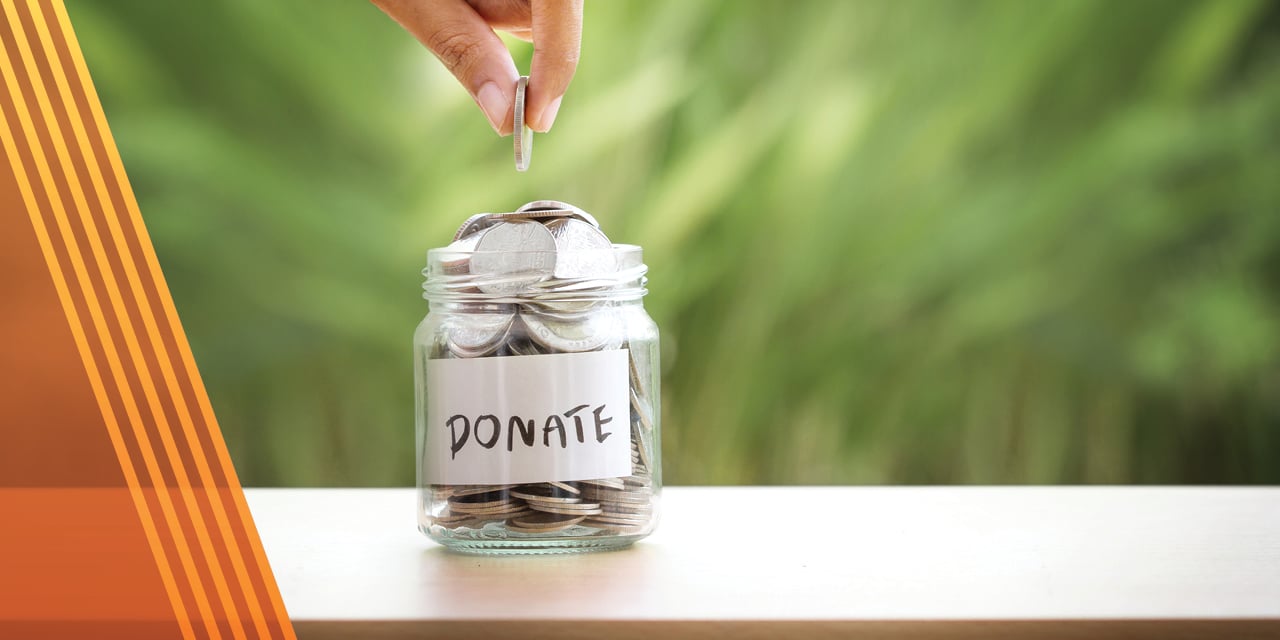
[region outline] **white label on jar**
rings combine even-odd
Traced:
[[[424,479],[431,484],[506,484],[619,477],[632,474],[631,459],[628,353],[627,349],[578,353],[465,359],[437,359],[426,362],[427,380]]]

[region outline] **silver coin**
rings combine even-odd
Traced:
[[[629,518],[615,517],[604,514],[598,514],[590,517],[590,521],[598,522],[616,527],[640,527],[648,524],[650,518]]]
[[[480,516],[506,517],[510,514],[526,510],[526,505],[516,502],[509,502],[497,506],[485,508],[469,508],[463,509],[459,504],[451,507],[452,511],[456,513],[463,513]]]
[[[647,403],[638,396],[635,388],[631,388],[630,393],[631,405],[641,426],[647,431],[652,431],[653,427],[653,419],[652,412]]]
[[[452,495],[461,497],[465,496],[497,492],[512,488],[515,485],[435,485],[434,488],[447,490],[451,491]]]
[[[617,272],[617,262],[611,241],[598,229],[587,223],[571,218],[559,218],[546,223],[546,228],[556,240],[557,259],[554,275],[558,278],[569,279],[597,276]]]
[[[572,504],[581,502],[581,498],[575,495],[548,495],[535,489],[527,489],[523,490],[512,490],[511,495],[525,500],[531,503],[560,504]]]
[[[635,436],[633,442],[639,453],[640,461],[646,469],[651,468],[651,463],[649,449],[649,443],[646,437],[646,434],[639,424],[633,422],[633,432]]]
[[[515,162],[516,170],[522,172],[526,171],[529,167],[531,157],[533,132],[527,125],[525,121],[526,94],[529,80],[528,76],[520,76],[516,89],[514,108],[514,124],[513,131]]]
[[[448,358],[452,357],[447,345],[447,335],[443,332],[438,332],[431,338],[431,343],[427,345],[428,355],[428,359],[435,359]]]
[[[474,515],[463,521],[457,521],[453,524],[449,524],[443,525],[450,529],[465,528],[479,529],[492,522],[501,522],[508,519],[523,517],[535,513],[532,510],[524,509],[517,511],[501,514]]]
[[[603,301],[584,297],[580,294],[565,296],[558,294],[536,294],[525,296],[533,300],[523,304],[532,312],[547,317],[566,322],[575,322],[583,320],[587,314],[598,307],[602,306]]]
[[[638,513],[640,512],[626,512],[613,509],[618,503],[601,502],[601,509],[600,516],[609,518],[624,519],[643,521],[653,517],[654,513],[650,512]],[[642,503],[626,503],[632,506],[641,506]]]
[[[632,389],[632,396],[633,402],[638,400],[643,403],[649,396],[648,390],[649,382],[649,376],[651,369],[647,350],[643,347],[637,348],[636,344],[629,341],[627,345],[629,356],[629,371]]]
[[[589,223],[596,228],[600,228],[600,224],[591,214],[580,208],[562,201],[548,200],[537,200],[525,204],[517,209],[515,213],[530,214],[541,212],[567,212],[567,214]]]
[[[563,217],[573,214],[568,211],[550,211],[546,212],[520,213],[516,212],[484,213],[474,214],[463,223],[455,234],[455,241],[462,238],[476,233],[504,221],[535,220]]]
[[[601,507],[597,504],[587,507],[579,508],[578,505],[552,505],[534,504],[529,505],[533,510],[545,513],[550,513],[566,515],[596,515],[603,514]]]
[[[638,505],[649,504],[650,498],[648,494],[641,493],[610,491],[611,492],[593,493],[584,496],[584,498],[603,505],[618,504],[636,504]]]
[[[543,353],[534,342],[522,339],[520,340],[512,340],[507,343],[507,348],[511,355],[516,356],[522,356],[541,355]]]
[[[505,489],[489,489],[482,492],[474,492],[463,494],[457,494],[452,498],[448,498],[456,502],[464,502],[470,504],[475,504],[483,502],[494,502],[494,500],[505,500],[512,496]]]
[[[448,338],[447,345],[450,352],[459,357],[466,358],[484,357],[493,353],[505,343],[508,332],[515,318],[515,314],[455,314],[448,319],[444,328]]]
[[[581,209],[558,201],[533,201],[512,212],[490,213],[480,213],[472,215],[459,227],[454,237],[455,241],[503,221],[520,220],[547,220],[559,218],[575,218],[599,228],[599,223],[593,216]]]
[[[626,486],[621,479],[615,478],[602,478],[600,479],[591,479],[578,481],[584,485],[591,485],[603,487],[620,490]]]
[[[539,302],[527,304],[535,313],[558,320],[568,322],[575,322],[583,319],[583,315],[602,305],[600,300],[583,299],[579,296],[569,299],[543,299]]]
[[[490,225],[486,224],[492,214],[488,213],[479,213],[471,216],[459,227],[453,239],[455,242],[467,236],[471,235],[482,228]]]
[[[530,337],[541,345],[555,352],[573,353],[600,350],[620,344],[621,340],[620,334],[621,326],[616,314],[609,312],[599,312],[587,315],[581,321],[567,322],[534,313],[521,313],[521,319]]]
[[[528,501],[529,506],[532,508],[545,511],[551,509],[586,511],[599,508],[601,505],[598,503],[585,502],[563,503],[540,503],[532,501]]]
[[[470,273],[476,277],[475,285],[488,294],[509,294],[517,292],[534,283],[547,279],[554,271],[556,256],[556,247],[554,238],[544,226],[536,222],[516,221],[497,224],[482,232],[470,261]]]
[[[615,513],[621,515],[632,514],[630,515],[648,514],[653,512],[654,508],[651,502],[647,501],[643,503],[624,503],[620,502],[606,503],[601,503],[606,513]]]
[[[533,220],[544,221],[566,218],[577,218],[589,223],[575,211],[566,209],[539,209],[537,210],[521,211],[487,214],[485,220],[475,224],[494,224],[501,221],[518,220]]]
[[[600,508],[604,508],[604,516],[612,516],[633,518],[653,515],[654,509],[653,503],[649,499],[649,495],[637,495],[637,497],[644,498],[644,502],[621,502],[621,500],[616,500],[616,502],[604,502],[600,503]]]
[[[547,274],[541,274],[534,271],[522,271],[505,274],[492,274],[470,278],[471,288],[458,290],[465,291],[469,289],[476,289],[482,292],[498,295],[519,296],[540,278],[545,278]],[[554,257],[549,257],[549,261],[554,261]]]
[[[582,498],[589,501],[594,502],[611,503],[615,502],[648,503],[651,496],[647,489],[637,490],[618,490],[598,488],[594,488],[584,491]]]
[[[544,513],[537,513],[526,516],[508,520],[508,528],[515,531],[532,532],[549,532],[565,529],[581,522],[586,517],[579,515],[567,515]]]
[[[438,502],[446,500],[454,495],[452,490],[449,486],[428,486],[423,490],[430,491],[430,500],[433,502]]]
[[[547,484],[554,488],[574,494],[580,494],[581,492],[579,488],[575,486],[566,483],[554,481],[549,481]]]
[[[516,505],[512,507],[503,509],[495,509],[470,512],[474,517],[479,518],[495,520],[500,520],[532,513],[532,510],[523,505]]]
[[[488,347],[477,350],[469,350],[450,344],[449,346],[450,358],[457,359],[462,359],[481,358],[493,355],[498,352],[503,343],[500,339]]]
[[[451,499],[449,503],[449,508],[454,512],[463,512],[489,509],[508,506],[513,503],[512,497],[503,497],[491,500],[467,501],[456,499]]]
[[[446,329],[453,344],[466,349],[474,350],[483,349],[494,343],[502,340],[515,320],[516,314],[494,313],[492,314],[455,314],[446,321]]]
[[[474,250],[479,237],[475,234],[458,238],[446,247],[448,257],[441,262],[442,271],[446,275],[465,275],[469,273],[470,253]]]
[[[583,294],[590,294],[615,288],[617,284],[616,280],[608,278],[592,278],[588,279],[576,278],[571,280],[557,280],[540,283],[533,288],[539,299],[549,299],[579,297]]]

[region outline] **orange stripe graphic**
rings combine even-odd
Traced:
[[[145,304],[146,296],[136,263],[119,223],[118,215],[107,189],[101,168],[79,112],[69,108],[74,103],[62,64],[51,64],[63,101],[67,106],[78,144],[85,156],[91,179],[100,204],[104,208],[109,227],[133,294],[138,305],[148,338],[153,346],[164,380],[195,463],[201,484],[208,489],[217,487],[205,453],[200,441],[166,346],[160,332],[151,305]],[[215,493],[209,501],[218,529],[238,582],[245,593],[250,615],[259,637],[270,636],[263,612],[248,574],[222,500]],[[47,58],[51,61],[58,60],[54,42],[44,16],[36,12],[35,22]],[[63,35],[71,34],[61,42],[67,51],[78,51],[78,44],[74,42],[74,34],[64,27]],[[236,637],[242,637],[241,628],[238,624],[232,627]],[[110,143],[103,148],[115,148]],[[218,580],[223,581],[219,570]],[[91,96],[91,89],[84,89]]]
[[[0,50],[0,69],[16,118],[0,117],[0,135],[38,241],[40,255],[30,243],[25,265],[43,255],[89,382],[99,411],[145,537],[152,555],[178,628],[184,637],[295,637],[179,319],[62,0],[20,2],[0,0],[13,39]],[[52,296],[41,307],[57,314]]]
[[[110,164],[115,176],[146,264],[197,401],[203,415],[205,427],[239,516],[238,524],[249,544],[265,591],[266,604],[272,608],[277,626],[285,638],[296,638],[263,548],[255,528],[229,454],[217,425],[211,405],[171,297],[152,244],[143,224],[142,218],[96,91],[93,87],[88,68],[62,2],[53,2],[53,8],[66,39],[73,63]],[[241,585],[249,595],[253,593],[252,581],[245,579]]]
[[[192,520],[199,545],[213,577],[214,584],[234,637],[241,640],[245,635],[234,603],[188,475],[162,407],[152,376],[141,353],[141,346],[127,312],[123,309],[116,281],[110,272],[96,227],[91,219],[79,181],[68,180],[101,270],[113,294],[112,302],[143,388],[144,395],[158,429],[167,456],[178,484],[184,505]],[[179,395],[165,351],[127,246],[81,118],[75,110],[68,83],[60,65],[50,64],[59,95],[69,117],[81,155],[88,170],[116,251],[128,279],[135,303],[142,315],[147,334],[162,369],[167,368],[165,377],[169,393],[180,416],[187,416],[184,429],[194,460],[205,467],[200,479],[208,486],[212,485],[202,449],[194,436],[184,403],[176,399]],[[43,14],[32,10],[32,17],[47,60],[52,63],[58,60]],[[59,147],[59,154],[68,170],[72,168],[63,147]],[[61,145],[61,135],[55,135],[56,142]],[[220,500],[212,500],[212,504],[221,506]],[[238,557],[231,548],[229,557]]]
[[[180,466],[180,458],[171,438],[166,438],[168,428],[153,388],[148,388],[150,380],[143,362],[137,337],[128,321],[128,312],[113,275],[96,226],[93,222],[65,142],[40,76],[12,0],[0,0],[10,21],[18,49],[49,133],[84,230],[113,311],[124,336],[125,344],[143,388],[152,417],[157,423],[170,463],[176,467]],[[105,327],[106,317],[95,294],[90,294],[90,303],[111,368],[142,452],[142,456],[154,487],[184,570],[206,629],[211,637],[221,637],[216,619],[198,572],[171,497],[160,470],[160,463],[145,429],[145,423],[125,376],[123,361]],[[81,249],[72,235],[66,211],[45,166],[41,166],[41,177],[45,179],[45,188],[50,200],[56,202],[54,210],[70,253],[79,253]],[[183,493],[189,515],[194,516],[191,489],[187,485]],[[38,163],[44,164],[44,150]],[[83,265],[78,265],[78,271],[84,272]],[[181,477],[179,467],[173,471]],[[90,293],[86,278],[86,292]]]
[[[74,304],[64,271],[57,259],[49,233],[40,212],[31,183],[21,159],[11,124],[6,117],[0,129],[0,135],[37,237],[90,381],[136,508],[184,637],[195,638],[189,617],[182,603],[169,562],[164,552],[154,520],[146,503],[134,465],[128,456],[121,429],[115,418],[101,373],[93,357],[88,338]],[[49,200],[58,216],[64,239],[70,238],[65,227],[65,212],[59,212],[62,205],[51,188],[50,171],[37,137],[12,65],[7,54],[0,57],[0,74],[12,99],[11,105],[18,118]],[[11,26],[16,33],[21,27],[6,1],[4,8]],[[73,268],[77,273],[84,273],[84,265],[77,252],[71,249]],[[94,317],[94,324],[101,334],[101,317]],[[86,297],[93,298],[92,291],[81,289]],[[88,283],[81,278],[82,289]]]
[[[222,637],[188,543],[182,533],[181,525],[135,397],[131,391],[123,363],[117,348],[110,336],[107,324],[110,319],[104,312],[97,294],[92,288],[78,241],[74,237],[65,206],[54,182],[44,151],[39,145],[34,131],[27,129],[27,138],[37,160],[37,167],[76,272],[82,275],[82,286],[111,371],[119,390],[153,486],[201,617],[210,636],[214,638]],[[139,376],[143,377],[141,357],[136,337],[127,323],[127,310],[114,280],[96,228],[91,219],[64,140],[37,67],[12,0],[0,0],[13,31],[18,50],[34,93],[45,128],[51,138],[67,184],[71,187],[72,196],[109,300],[125,339],[130,357],[137,366]],[[160,431],[164,440],[163,413],[157,409],[153,392],[148,398],[153,418],[160,422]],[[178,455],[176,450],[166,441],[166,452],[173,461]],[[27,105],[22,104],[18,111],[25,125],[31,117],[23,117]]]

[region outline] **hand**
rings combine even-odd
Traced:
[[[503,30],[516,37],[533,42],[535,47],[526,99],[526,121],[534,131],[547,132],[553,124],[563,96],[574,74],[579,57],[583,6],[582,0],[371,0],[376,5],[413,35],[437,56],[470,93],[500,136],[512,133],[514,95],[519,76],[510,53],[493,30]]]

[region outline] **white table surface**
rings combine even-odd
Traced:
[[[675,488],[663,492],[663,520],[656,534],[624,551],[558,556],[478,556],[449,553],[417,532],[412,489],[248,489],[248,501],[288,611],[301,637],[621,637],[742,637],[871,635],[875,637],[1280,637],[1280,488],[967,487],[867,488],[821,487]]]

